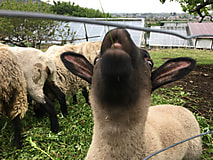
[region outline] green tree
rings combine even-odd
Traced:
[[[80,7],[79,5],[75,5],[74,1],[72,4],[70,2],[66,2],[54,1],[54,6],[53,4],[50,8],[50,10],[57,14],[63,15],[67,15],[80,17],[97,18],[105,18],[104,13],[103,13],[99,10],[92,9],[88,8]],[[108,12],[106,15],[107,17],[111,17],[111,16]]]
[[[57,26],[57,22],[49,20],[39,19],[21,18],[1,17],[0,20],[0,40],[4,42],[11,43],[18,46],[23,46],[23,47],[31,45],[35,48],[36,44],[41,44],[42,41],[46,41],[50,39],[51,39],[54,34],[55,29],[53,29]],[[24,1],[22,0],[17,2],[16,0],[4,0],[6,1],[1,1],[0,8],[0,9],[15,10],[25,11],[50,13],[49,6],[49,5],[43,2],[33,2],[32,0]]]
[[[211,12],[213,8],[213,0],[171,0],[169,1],[174,1],[179,2],[184,12],[188,12],[188,13],[193,15],[195,16],[199,15],[201,18],[200,22],[202,22],[203,21],[205,17],[210,17],[210,20],[213,21],[213,16],[212,18]],[[166,0],[160,0],[161,3],[165,3]]]

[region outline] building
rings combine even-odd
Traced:
[[[192,35],[209,34],[213,35],[213,23],[188,23],[190,34],[190,35],[194,36]],[[200,37],[193,39],[193,46],[196,48],[202,48],[213,49],[213,36],[209,36],[211,37]]]
[[[99,25],[89,24],[80,23],[72,22],[68,22],[62,24],[59,29],[62,28],[63,30],[64,26],[69,26],[71,32],[75,33],[74,40],[73,44],[74,43],[80,43],[88,41],[102,41],[104,37],[107,32],[115,27]],[[133,26],[144,27],[144,19],[142,18],[107,18],[109,19],[101,18],[87,18],[89,21],[89,19],[99,21],[105,21],[110,22],[114,24],[120,24]],[[146,46],[145,45],[145,35],[144,37],[145,32],[128,29],[127,29],[131,36],[131,37],[136,45],[140,47]],[[59,36],[55,38],[60,41],[61,39],[61,37]],[[56,32],[56,36],[58,34],[57,30]],[[58,43],[54,41],[53,41],[52,43]]]
[[[213,49],[213,36],[207,37],[200,37],[192,39],[186,40],[172,35],[150,32],[150,37],[148,41],[150,47],[182,47],[206,49]],[[213,23],[186,23],[180,22],[176,21],[178,22],[170,22],[172,23],[164,22],[163,21],[162,26],[154,26],[151,28],[156,29],[164,30],[168,31],[181,34],[181,35],[188,36],[200,35],[204,34],[213,35]]]

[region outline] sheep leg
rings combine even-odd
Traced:
[[[53,99],[56,98],[59,102],[62,114],[66,117],[68,114],[66,102],[65,95],[54,83],[55,82],[49,82],[51,83],[47,82],[49,83],[46,82],[44,86],[44,92],[46,96],[53,101],[55,101],[51,99]]]
[[[85,87],[83,88],[82,89],[82,93],[84,97],[87,104],[90,105],[89,100],[89,94],[86,87]]]
[[[46,104],[42,104],[46,110],[48,112],[51,124],[51,130],[56,133],[58,132],[59,128],[59,126],[57,116],[55,109],[54,103],[49,100],[48,97],[45,96],[45,98]]]
[[[77,104],[77,95],[75,95],[77,94],[73,95],[73,103],[76,104]]]
[[[37,103],[33,105],[33,110],[35,114],[35,116],[39,118],[45,115],[46,111],[45,113],[45,109],[44,111],[43,108],[42,109],[41,104],[37,104]]]
[[[21,148],[22,147],[21,138],[21,121],[19,115],[15,117],[12,121],[14,128],[14,144],[16,147],[17,148]]]
[[[63,116],[65,116],[65,118],[68,114],[66,102],[65,98],[65,94],[53,83],[51,83],[50,89],[55,95],[59,102],[60,106]]]

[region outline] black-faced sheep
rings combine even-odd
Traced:
[[[59,126],[53,100],[44,92],[44,87],[49,89],[55,96],[59,101],[61,108],[62,113],[63,115],[67,115],[67,108],[65,98],[65,96],[57,86],[57,84],[55,80],[56,74],[56,68],[54,62],[46,56],[43,52],[39,50],[34,48],[16,47],[8,47],[9,50],[13,52],[13,53],[17,58],[21,68],[23,70],[27,85],[27,90],[30,97],[37,103],[42,105],[41,110],[46,110],[48,113],[50,118],[51,124],[51,130],[54,132],[58,132]]]
[[[65,95],[72,95],[73,97],[73,101],[77,103],[76,96],[77,91],[78,93],[79,88],[82,88],[82,92],[84,97],[86,101],[89,105],[89,101],[87,89],[89,85],[88,83],[70,72],[64,66],[60,59],[61,52],[62,53],[67,51],[71,51],[79,53],[83,55],[88,58],[92,64],[94,60],[97,55],[98,55],[100,50],[101,42],[84,42],[86,43],[74,44],[76,45],[68,44],[67,44],[63,46],[56,46],[56,45],[49,47],[45,54],[49,57],[55,62],[57,73],[56,80],[59,87]]]
[[[117,28],[107,33],[103,41],[100,54],[93,67],[86,58],[79,54],[71,52],[66,52],[61,55],[62,60],[65,66],[73,73],[92,83],[91,87],[90,100],[93,112],[94,126],[92,141],[86,158],[87,160],[114,159],[119,160],[128,159],[141,160],[152,153],[187,138],[200,134],[200,128],[193,114],[188,110],[180,106],[168,105],[160,105],[150,107],[151,92],[157,88],[165,84],[181,78],[190,72],[194,67],[196,62],[190,58],[180,58],[172,59],[168,61],[153,72],[151,72],[152,66],[152,60],[147,52],[137,47],[133,42],[129,34],[126,30]],[[200,158],[202,150],[201,138],[196,138],[161,153],[152,158],[158,160],[172,160],[191,159],[195,160]]]
[[[17,59],[14,54],[5,47],[1,46],[0,51],[0,113],[6,114],[12,121],[13,123],[15,133],[14,138],[14,143],[17,148],[21,148],[21,129],[20,118],[24,118],[23,117],[28,108],[27,97],[26,82],[24,76],[24,74],[19,65]]]

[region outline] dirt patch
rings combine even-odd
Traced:
[[[184,91],[187,92],[191,93],[190,96],[186,97],[187,102],[184,107],[190,108],[189,109],[194,112],[197,112],[202,115],[206,118],[208,119],[213,116],[213,69],[213,65],[199,65],[201,66],[196,66],[196,68],[188,75],[182,79],[171,84],[165,85],[164,88],[170,88],[175,86],[183,87]],[[197,106],[196,108],[192,106]]]

